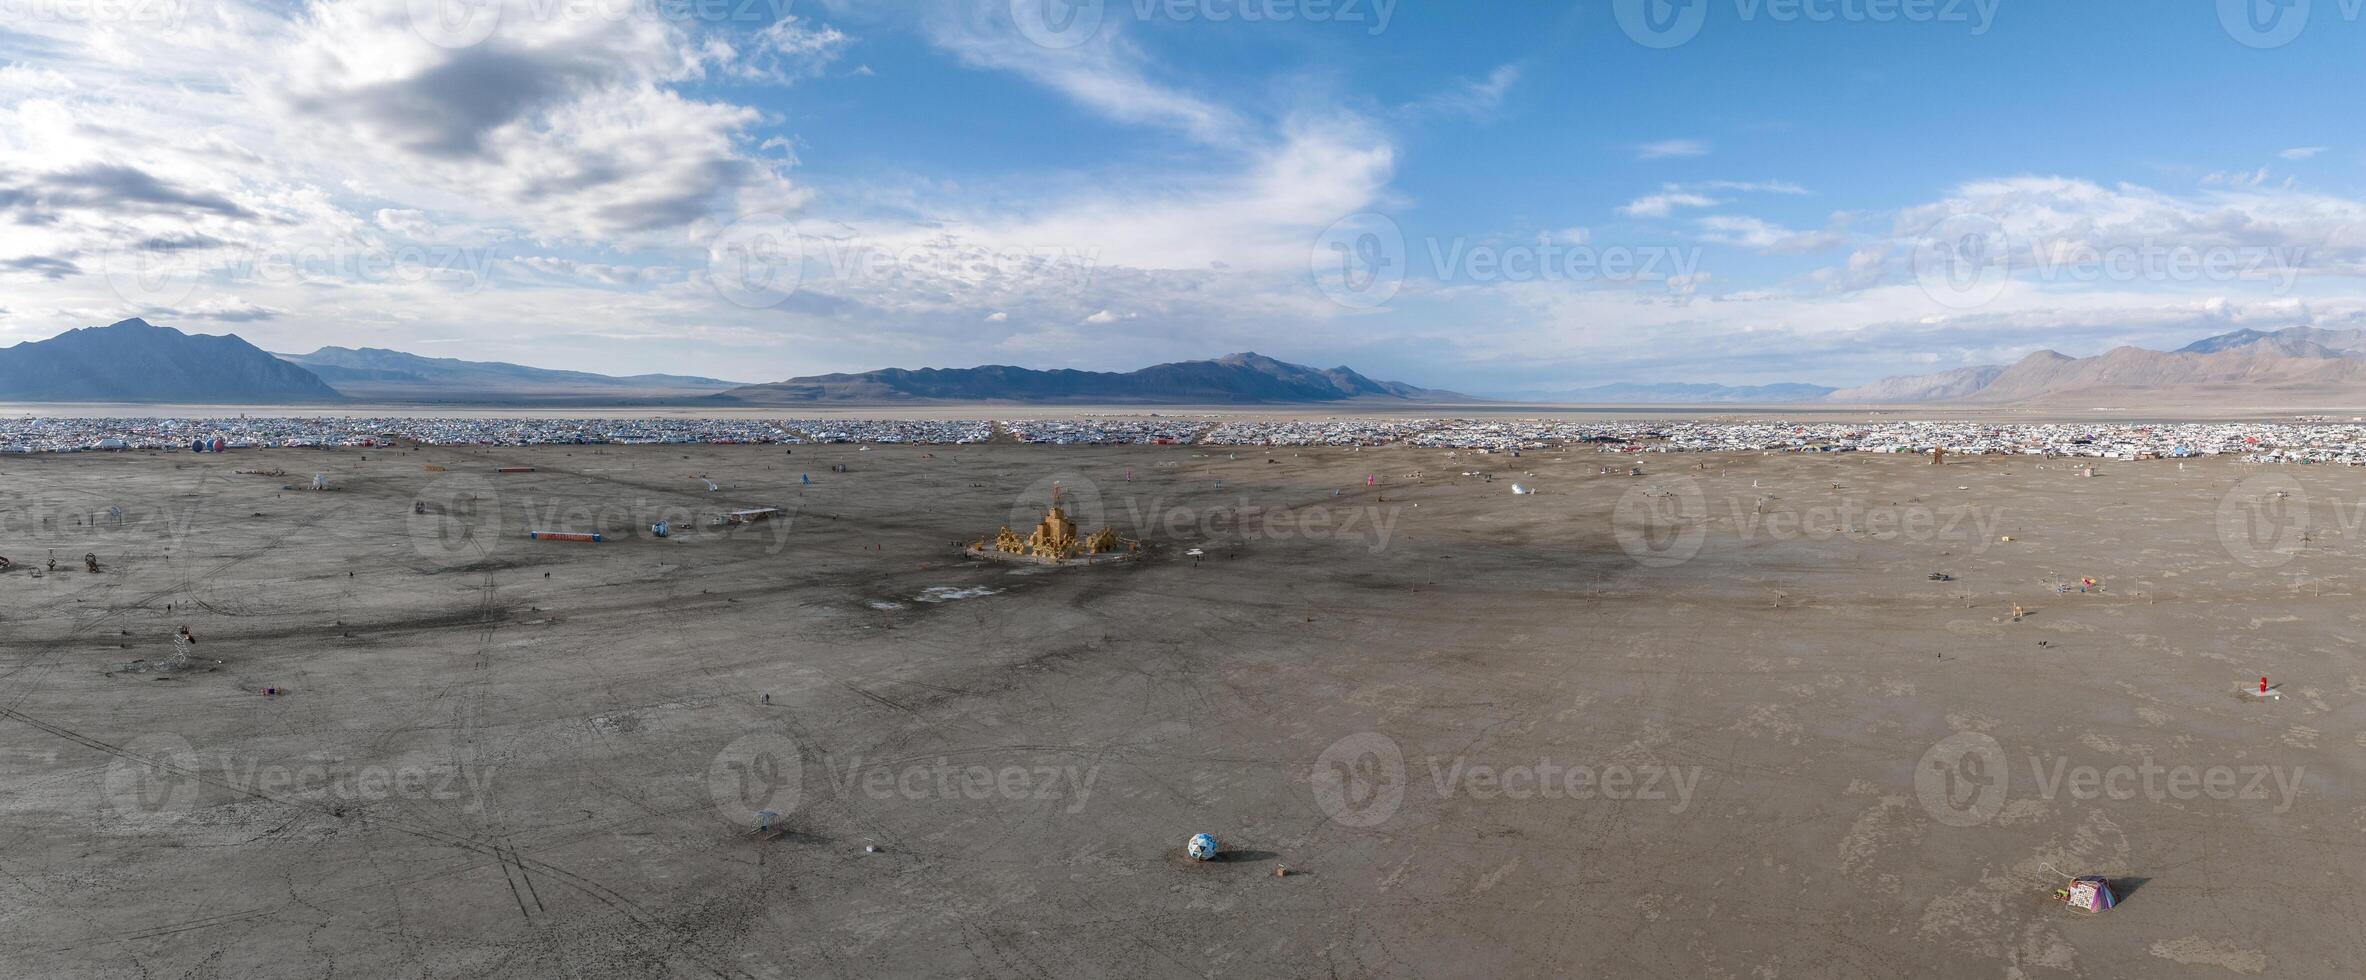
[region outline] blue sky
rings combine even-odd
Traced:
[[[2354,0],[2248,0],[2170,5],[2129,0],[1713,0],[1511,4],[1076,0],[440,0],[246,4],[229,0],[34,0],[0,42],[0,344],[132,315],[293,351],[334,343],[621,373],[658,370],[752,380],[877,367],[993,363],[1113,369],[1242,350],[1481,394],[1544,393],[1621,380],[1841,383],[2126,344],[2165,347],[2236,327],[2366,326],[2366,151],[2350,100],[2366,30]]]

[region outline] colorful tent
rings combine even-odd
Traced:
[[[2100,876],[2081,876],[2072,879],[2066,887],[2057,890],[2056,894],[2073,910],[2090,913],[2099,913],[2110,909],[2116,905],[2116,897],[2106,879]]]

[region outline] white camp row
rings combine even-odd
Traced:
[[[35,418],[0,420],[0,452],[27,453],[132,450],[185,451],[201,440],[234,449],[370,447],[405,441],[434,445],[670,444],[802,444],[829,443],[952,445],[985,442],[1004,432],[1017,441],[1044,444],[1177,444],[1235,447],[1373,447],[1402,444],[1429,448],[1497,452],[1581,447],[1604,452],[1692,452],[1741,451],[1922,453],[1941,446],[1954,455],[2037,454],[2116,459],[2236,454],[2264,461],[2366,463],[2366,424],[2307,421],[2226,423],[1997,423],[1930,421],[1840,422],[1393,418],[1349,418],[1253,420],[1151,414],[1108,418],[923,420],[867,419],[546,419],[429,417]]]

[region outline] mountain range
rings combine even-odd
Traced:
[[[278,359],[303,367],[342,394],[355,400],[379,403],[481,403],[492,393],[503,402],[550,404],[627,405],[642,403],[669,403],[739,388],[741,383],[700,377],[654,374],[615,377],[584,372],[544,369],[497,362],[476,362],[447,358],[433,358],[380,348],[350,348],[330,346],[305,354],[277,354]]]
[[[2325,408],[2366,404],[2366,330],[2339,330],[2300,326],[2269,332],[2245,329],[2205,338],[2170,352],[2123,346],[2092,357],[2073,357],[2049,350],[2036,351],[2011,365],[1963,368],[1936,374],[1895,378],[1826,395],[1826,401],[1852,403],[1913,403],[1934,402],[2062,408],[2167,406],[2208,404],[2260,408]]]
[[[270,354],[235,336],[192,335],[134,318],[0,349],[0,401],[195,403],[269,405],[321,404],[799,406],[835,406],[964,403],[1158,405],[1324,404],[1379,405],[1483,401],[1459,394],[1369,378],[1346,367],[1315,369],[1252,353],[1160,364],[1130,372],[1040,370],[1000,365],[960,368],[885,369],[748,384],[694,376],[646,374],[623,377],[424,356],[377,348],[323,347],[306,354]],[[1523,393],[1531,401],[1579,404],[1950,404],[2064,409],[2217,406],[2280,410],[2366,406],[2366,330],[2301,327],[2273,331],[2235,330],[2167,351],[2124,346],[2087,358],[2040,350],[2013,364],[1973,366],[1837,389],[1807,384],[1744,385],[1628,383]]]
[[[1067,370],[1038,370],[998,365],[952,369],[887,369],[854,374],[829,374],[737,388],[713,397],[713,401],[757,405],[829,403],[844,404],[886,404],[940,402],[1018,402],[1040,404],[1243,404],[1360,401],[1469,401],[1466,396],[1393,382],[1375,381],[1343,366],[1320,371],[1247,351],[1210,360],[1166,363],[1126,373]]]
[[[1005,366],[831,374],[753,385],[702,377],[650,374],[623,377],[424,356],[377,348],[323,347],[306,354],[271,354],[236,336],[192,335],[135,318],[0,349],[0,401],[295,405],[324,403],[585,406],[681,405],[728,406],[902,404],[941,402],[1001,402],[1039,404],[1274,404],[1471,400],[1465,396],[1368,378],[1348,368],[1311,369],[1253,353],[1163,364],[1130,372],[1047,371]]]

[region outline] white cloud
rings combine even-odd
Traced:
[[[1700,186],[1715,190],[1742,193],[1766,193],[1799,196],[1804,196],[1811,193],[1807,188],[1794,183],[1776,180],[1762,181],[1713,180],[1704,182]]]
[[[1719,215],[1700,218],[1697,222],[1704,231],[1703,240],[1713,243],[1755,249],[1765,254],[1793,254],[1834,248],[1846,243],[1846,236],[1835,230],[1808,232],[1795,231],[1752,217]]]
[[[2298,161],[2312,158],[2325,151],[2328,147],[2316,146],[2287,148],[2278,154],[2282,159]]]
[[[933,42],[972,67],[1013,72],[1054,90],[1092,111],[1122,122],[1158,125],[1178,129],[1207,144],[1232,144],[1247,125],[1237,113],[1212,102],[1157,83],[1149,77],[1149,59],[1127,39],[1114,20],[1104,23],[1084,41],[1066,48],[1042,46],[1026,38],[1010,20],[1011,4],[985,4],[974,7],[948,5],[938,8],[925,25]]]
[[[793,15],[787,15],[758,31],[745,51],[733,50],[726,45],[720,58],[728,62],[733,73],[744,78],[780,82],[789,82],[822,74],[853,42],[853,38],[832,26],[816,24]]]
[[[1716,206],[1724,202],[1700,194],[1678,190],[1669,190],[1639,198],[1617,209],[1622,214],[1632,217],[1667,217],[1676,207],[1702,208]]]
[[[2263,166],[2254,171],[2215,172],[2204,175],[2200,182],[2205,185],[2240,187],[2255,187],[2265,184],[2269,178],[2269,169]]]
[[[1710,145],[1704,141],[1691,139],[1668,139],[1638,145],[1635,149],[1635,159],[1644,161],[1671,158],[1699,157],[1709,155]]]
[[[1445,90],[1422,99],[1407,107],[1413,114],[1448,113],[1471,116],[1484,116],[1499,108],[1508,92],[1521,77],[1522,69],[1518,64],[1505,64],[1494,69],[1483,79],[1459,79]]]
[[[999,323],[1006,322],[1009,318],[1008,313],[1003,311],[996,311],[985,318],[986,322],[995,323]]]

